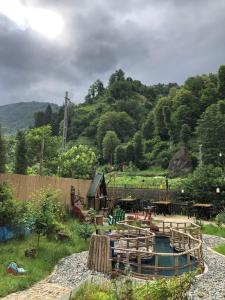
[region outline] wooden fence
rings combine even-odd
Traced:
[[[59,190],[60,192],[59,200],[63,203],[66,208],[70,207],[71,195],[71,185],[75,187],[76,194],[79,194],[83,199],[85,204],[87,200],[87,195],[89,188],[91,184],[91,180],[86,180],[66,178],[55,177],[45,176],[33,176],[14,174],[0,174],[0,182],[4,181],[9,183],[9,185],[13,188],[15,195],[16,199],[21,200],[28,200],[32,193],[43,188],[49,187],[53,190]]]

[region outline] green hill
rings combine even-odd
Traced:
[[[33,125],[34,119],[34,113],[41,111],[45,111],[46,107],[50,104],[53,110],[57,110],[58,106],[56,104],[52,104],[47,102],[39,102],[34,101],[30,102],[23,102],[12,104],[0,106],[0,124],[2,125],[4,133],[7,134],[11,134],[15,133],[18,129],[26,129]]]

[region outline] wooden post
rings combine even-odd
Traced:
[[[111,259],[111,253],[110,240],[109,236],[97,235],[92,235],[89,248],[88,262],[87,265],[89,269],[94,270],[99,272],[108,273],[110,272],[112,267],[111,264],[110,257]]]
[[[191,271],[191,265],[190,254],[188,251],[187,258],[187,266],[188,264],[187,268],[188,266],[188,271]]]
[[[179,264],[179,260],[177,259],[180,257],[176,256],[175,257],[175,274],[178,275]]]
[[[141,273],[141,258],[140,253],[138,253],[137,260],[138,267],[137,270],[140,275]]]
[[[155,254],[155,275],[157,275],[158,268],[159,258],[157,254]]]

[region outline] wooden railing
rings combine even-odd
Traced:
[[[161,221],[157,223],[159,230],[158,235],[167,235],[170,239],[171,246],[181,252],[177,253],[159,253],[154,251],[155,237],[155,233],[151,232],[149,228],[143,228],[131,225],[125,221],[122,222],[119,222],[117,232],[116,230],[117,237],[111,237],[115,244],[114,247],[111,247],[114,252],[114,257],[110,258],[117,264],[123,263],[124,266],[132,266],[136,268],[136,271],[131,273],[134,275],[141,278],[158,277],[162,276],[158,272],[165,271],[174,271],[174,275],[178,275],[180,269],[187,269],[189,272],[194,266],[202,270],[204,269],[204,265],[200,227],[193,223],[185,223],[165,222]],[[171,266],[160,266],[159,261],[161,257],[174,257],[174,264]],[[154,265],[150,265],[142,262],[142,258],[149,258],[154,259]],[[178,258],[182,256],[186,256],[186,262],[180,263],[183,261]],[[149,271],[149,275],[143,274],[143,271]],[[135,258],[136,262],[132,259]],[[140,225],[142,227],[142,221]]]

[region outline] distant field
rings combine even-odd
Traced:
[[[122,175],[121,173],[115,175],[115,186],[118,187],[126,187],[147,188],[153,188],[165,189],[166,187],[166,181],[164,176],[155,176],[153,177],[136,175],[138,176],[131,176],[126,174]],[[183,179],[179,178],[174,178],[176,179],[168,179],[169,189],[176,189],[181,184]],[[114,186],[114,176],[111,175],[113,174],[107,174],[106,177],[106,182],[108,182],[107,186],[112,187]]]

